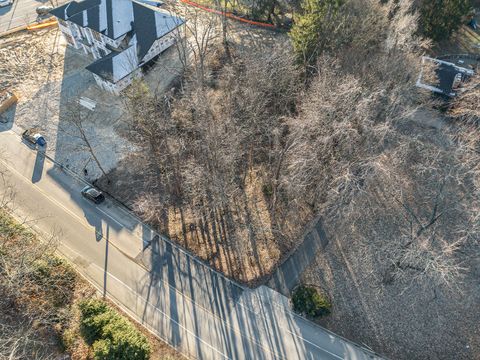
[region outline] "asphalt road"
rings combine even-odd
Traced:
[[[264,286],[254,290],[246,289],[225,278],[163,238],[158,238],[150,229],[109,199],[98,207],[79,196],[84,184],[23,143],[12,130],[0,131],[0,168],[7,170],[7,180],[15,189],[13,210],[16,216],[25,219],[41,234],[57,234],[61,241],[59,249],[93,285],[122,307],[125,311],[155,334],[189,357],[203,359],[376,359],[373,354],[292,313],[286,297]],[[144,252],[143,247],[153,240]],[[2,183],[0,193],[6,188]]]
[[[0,34],[11,29],[37,21],[36,7],[43,5],[50,5],[54,4],[56,6],[67,2],[67,0],[14,0],[13,4],[9,6],[0,8]]]

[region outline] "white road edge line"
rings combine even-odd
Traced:
[[[162,282],[166,284],[171,289],[184,298],[189,300],[194,305],[202,309],[207,313],[224,323],[232,330],[242,337],[251,341],[258,346],[271,353],[278,358],[285,359],[284,357],[273,350],[266,347],[248,334],[243,333],[240,329],[236,329],[228,320],[220,317],[174,287],[162,278]],[[76,219],[80,224],[90,231],[92,230],[89,226],[85,225],[84,221],[78,216],[65,207],[59,202],[48,195],[38,186],[29,182],[28,179],[15,169],[6,164],[4,161],[0,160],[2,164],[17,174],[23,181],[37,189],[42,195]],[[106,273],[121,283],[131,291],[132,291],[130,287],[108,272]],[[82,255],[65,244],[61,244],[64,246],[81,256]],[[132,235],[141,240],[137,235],[133,234]],[[100,268],[97,264],[90,263]],[[124,256],[123,251],[119,250]],[[252,311],[247,308],[248,311],[252,312]],[[110,239],[109,242],[113,243]],[[319,348],[322,350],[327,351],[321,348]],[[134,263],[138,266],[140,265]]]
[[[5,161],[0,160],[5,166],[12,170],[26,182],[34,187],[52,202],[74,217],[85,227],[89,230],[91,230],[89,226],[85,225],[84,221],[80,217],[69,210],[56,200],[50,197],[41,189],[37,185],[32,183],[22,174],[10,166]],[[237,330],[225,319],[220,318],[215,314],[198,303],[167,283],[167,285],[182,296],[190,300],[194,304],[200,307],[213,316],[227,324],[230,328],[244,337],[249,338],[251,336],[241,333],[243,332]],[[279,326],[295,337],[339,359],[343,359],[343,358],[310,341],[282,326]],[[99,208],[95,207],[99,211],[118,224],[133,236],[142,241],[143,241],[139,236],[125,227],[125,225],[119,222],[110,215]],[[158,234],[163,240],[173,245],[178,250],[185,254],[188,257],[193,259],[198,262],[200,261],[189,254],[183,249],[178,247],[169,240]],[[299,315],[282,306],[273,301],[271,303],[275,306],[299,318]],[[328,336],[333,336],[338,337],[338,335],[332,333],[319,326],[319,330],[325,331]],[[235,302],[245,309],[255,315],[255,312],[250,309],[240,302]],[[232,281],[209,266],[209,270],[213,271],[230,282]],[[339,338],[348,344],[357,347],[358,345],[340,337]],[[120,210],[131,216],[132,215],[120,207],[119,208]],[[277,355],[275,351],[268,349],[266,350],[272,353],[272,354]],[[253,341],[261,347],[265,347],[254,340]],[[153,233],[157,234],[154,230],[148,227]],[[135,219],[140,224],[145,225],[137,219]],[[53,163],[53,168],[56,168],[55,163]],[[13,133],[18,137],[19,135],[14,132]],[[202,267],[207,265],[201,263]],[[162,282],[167,282],[163,278]],[[305,320],[301,316],[300,319]]]

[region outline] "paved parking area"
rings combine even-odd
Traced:
[[[11,29],[37,21],[36,7],[43,5],[57,6],[67,2],[67,0],[14,0],[13,4],[9,6],[0,8],[0,34]]]

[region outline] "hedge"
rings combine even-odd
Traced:
[[[330,314],[331,308],[331,304],[327,297],[317,291],[316,287],[300,285],[293,291],[292,300],[294,312],[295,311],[299,313],[304,314],[310,317],[317,317]]]
[[[151,350],[147,338],[136,329],[125,317],[120,315],[117,311],[101,300],[95,299],[83,301],[79,304],[81,315],[80,331],[87,344],[91,345],[93,349],[94,359],[101,360],[144,360],[149,358]]]

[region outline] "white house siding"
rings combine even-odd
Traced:
[[[105,44],[107,43],[116,44],[117,42],[106,37],[105,35],[98,33],[98,36],[94,36],[94,32],[89,28],[83,28],[69,21],[63,21],[59,21],[59,28],[68,43],[77,49],[82,49],[87,54],[92,54],[95,59],[99,59],[104,56],[112,52],[106,48]],[[82,42],[82,39],[87,42],[90,46]],[[103,56],[100,50],[100,48],[103,52]]]
[[[93,40],[92,30],[89,28],[84,28],[87,38],[89,43],[92,44],[94,43]]]
[[[155,41],[145,56],[142,61],[142,63],[146,63],[147,62],[157,55],[164,51],[175,43],[176,39],[176,33],[172,32]]]
[[[142,75],[141,69],[139,68],[133,72],[125,77],[116,83],[111,82],[106,80],[95,74],[93,75],[97,83],[101,88],[114,94],[119,95],[121,91],[128,87],[135,78],[140,78]]]
[[[137,68],[136,70],[119,81],[114,85],[115,91],[114,89],[114,93],[118,95],[119,93],[131,84],[134,79],[142,77],[142,73],[141,68]]]
[[[58,23],[59,28],[62,33],[64,34],[68,34],[69,36],[73,36],[73,35],[69,26],[69,23],[65,21],[61,21],[61,19]]]
[[[112,71],[114,79],[123,78],[115,83],[111,82],[96,74],[100,71],[101,67],[94,65],[91,67],[93,76],[100,87],[115,94],[119,94],[124,89],[132,82],[134,78],[141,77],[142,73],[141,67],[147,62],[167,49],[175,43],[178,29],[175,23],[165,24],[157,24],[157,16],[154,25],[157,27],[152,29],[156,34],[165,33],[166,28],[161,26],[167,26],[175,29],[161,38],[154,41],[149,50],[142,59],[138,59],[137,40],[137,33],[133,31],[132,36],[125,34],[116,39],[112,39],[87,27],[82,27],[70,21],[59,19],[59,27],[68,43],[78,49],[82,49],[87,54],[91,54],[97,60],[102,58],[114,51],[119,51],[112,60],[113,67]],[[130,65],[125,68],[125,60],[128,55],[134,56],[134,60],[128,62]],[[85,20],[86,13],[84,11],[83,15]],[[166,18],[165,14],[162,18]]]
[[[124,35],[119,38],[115,40],[114,40],[102,35],[102,36],[104,43],[105,43],[113,47],[114,48],[118,48],[125,37],[127,35]]]
[[[83,38],[82,34],[81,29],[78,25],[69,21],[66,22],[69,24],[69,27],[74,38],[80,40]]]
[[[67,43],[76,48],[78,48],[78,46],[75,39],[72,34],[66,23],[67,26],[61,25],[59,22],[59,28],[67,42]]]
[[[61,21],[63,22],[59,22],[59,28],[64,36],[68,43],[77,49],[81,49],[81,45],[78,40],[78,34],[72,23],[68,21]]]

